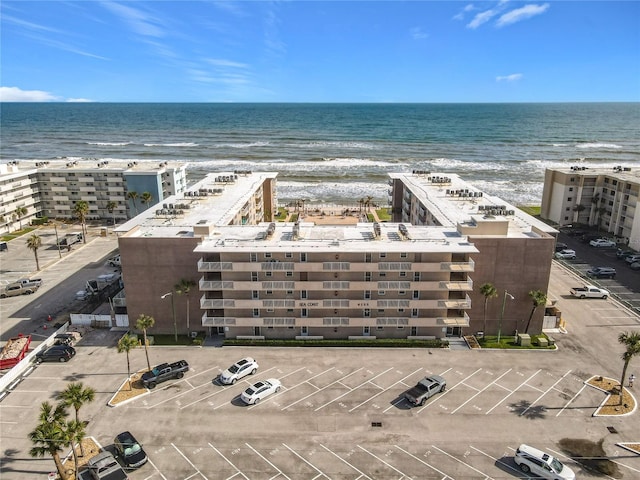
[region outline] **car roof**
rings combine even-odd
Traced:
[[[548,458],[552,456],[543,451],[525,444],[521,444],[518,448],[519,451],[533,456],[537,458],[543,459],[545,455],[547,459]]]
[[[138,443],[134,436],[128,431],[126,431],[117,435],[116,438],[119,442],[124,443]]]

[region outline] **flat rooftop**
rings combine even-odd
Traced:
[[[160,161],[156,162],[150,161],[103,160],[95,159],[84,159],[62,158],[54,160],[21,160],[13,163],[12,168],[19,170],[30,170],[35,168],[39,171],[49,171],[53,172],[66,171],[89,171],[138,172],[155,172],[170,169],[180,170],[186,168],[187,163],[178,161]]]
[[[422,203],[442,226],[454,227],[459,224],[467,224],[480,221],[489,222],[501,222],[508,221],[508,236],[531,236],[532,227],[549,234],[558,233],[554,228],[520,210],[513,205],[498,197],[489,195],[463,180],[457,174],[415,171],[411,173],[389,173],[390,178],[402,181],[407,189]]]

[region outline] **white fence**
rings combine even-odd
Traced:
[[[123,327],[128,328],[129,324],[128,315],[105,315],[83,314],[71,314],[70,317],[71,323],[75,325],[84,325],[99,328]]]

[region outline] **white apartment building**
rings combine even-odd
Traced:
[[[0,163],[0,232],[7,233],[13,230],[20,228],[20,224],[28,225],[30,221],[39,211],[39,202],[40,198],[36,175],[37,170],[34,168],[19,168],[18,162]]]
[[[571,166],[573,167],[549,169],[545,170],[545,180],[541,208],[541,217],[553,221],[560,226],[579,225],[597,226],[605,235],[616,237],[635,250],[640,250],[640,168],[621,167],[609,168],[589,168],[582,166]]]

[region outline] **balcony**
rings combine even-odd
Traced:
[[[440,282],[440,288],[445,289],[451,291],[473,291],[473,280],[469,278],[465,281],[454,281]]]
[[[211,309],[232,308],[236,306],[235,301],[231,299],[209,299],[204,296],[200,298],[200,309]]]
[[[475,262],[471,259],[467,262],[445,262],[441,263],[441,270],[445,271],[454,272],[473,272],[475,267]]]
[[[231,317],[210,317],[205,313],[202,317],[202,327],[209,327],[231,325],[236,325],[236,319]]]
[[[469,327],[469,316],[465,311],[463,316],[449,317],[437,317],[437,325],[448,326],[452,326]]]
[[[467,294],[464,299],[453,299],[442,301],[440,301],[442,308],[453,309],[471,309],[471,299]]]
[[[229,271],[233,271],[233,262],[206,262],[201,259],[198,262],[198,272],[210,272]]]
[[[228,281],[208,281],[200,278],[199,285],[199,290],[202,291],[230,290],[234,290],[234,282]]]

